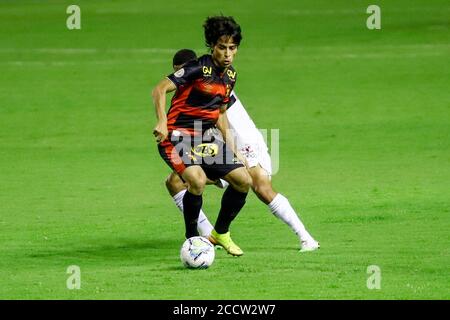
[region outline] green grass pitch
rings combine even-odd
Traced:
[[[76,1],[81,9],[81,30],[66,29],[67,7],[72,1],[0,1],[0,299],[450,299],[450,29],[450,5],[448,1],[375,1],[381,7],[381,30],[369,30],[366,26],[368,1],[188,1]],[[238,72],[236,91],[259,128],[280,129],[280,169],[273,179],[274,188],[284,194],[299,212],[306,226],[322,245],[320,251],[300,255],[296,236],[251,194],[244,209],[232,225],[233,239],[246,251],[242,258],[234,258],[219,250],[211,269],[195,271],[184,269],[178,258],[184,232],[183,219],[167,194],[163,182],[169,170],[158,154],[152,134],[155,118],[150,89],[171,70],[171,57],[177,49],[187,47],[205,53],[201,26],[206,16],[218,14],[233,15],[242,26],[244,38],[234,65]],[[220,204],[221,190],[208,186],[204,199],[204,210],[214,221]],[[69,290],[66,285],[69,265],[79,265],[81,272],[81,290]],[[382,288],[371,290],[367,287],[368,265],[380,266]]]

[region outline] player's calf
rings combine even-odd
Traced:
[[[243,167],[239,167],[231,172],[224,177],[230,184],[222,196],[221,207],[215,226],[215,231],[219,234],[225,234],[229,232],[229,227],[231,223],[236,217],[241,210],[245,203],[249,188],[250,188],[250,177],[247,172]]]
[[[270,178],[264,170],[260,166],[256,166],[249,169],[248,170],[252,180],[252,189],[260,200],[266,204],[271,203],[277,194],[273,189],[273,187]]]
[[[184,180],[188,183],[188,188],[183,198],[183,211],[184,215],[186,232],[185,234],[186,238],[188,238],[199,235],[197,229],[197,224],[199,215],[202,205],[203,200],[202,195],[206,182],[206,176],[203,170],[198,166],[192,166],[185,169],[182,175]]]
[[[183,190],[186,189],[186,186],[179,176],[179,175],[174,172],[172,172],[166,179],[165,184],[167,189],[169,193],[172,197],[174,196]]]

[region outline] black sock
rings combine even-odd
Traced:
[[[186,231],[185,235],[187,239],[194,236],[198,236],[199,234],[197,230],[197,223],[201,207],[202,207],[202,195],[194,195],[187,190],[183,198],[183,209],[185,224]]]
[[[223,234],[228,232],[231,223],[240,211],[245,204],[246,200],[247,193],[243,193],[236,190],[231,186],[229,186],[224,193],[222,198],[220,211],[215,225],[215,229],[219,234]]]

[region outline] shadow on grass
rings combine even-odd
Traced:
[[[109,238],[107,239],[98,239],[94,242],[81,241],[75,245],[71,243],[66,246],[62,245],[58,246],[53,245],[43,246],[31,249],[33,251],[25,256],[31,258],[41,258],[78,259],[123,259],[127,258],[134,259],[141,259],[158,260],[173,259],[174,255],[177,255],[180,245],[179,240],[175,239],[155,239],[143,240],[116,238]]]

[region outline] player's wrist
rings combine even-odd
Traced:
[[[163,128],[167,128],[167,119],[158,119],[157,124],[158,127]]]

